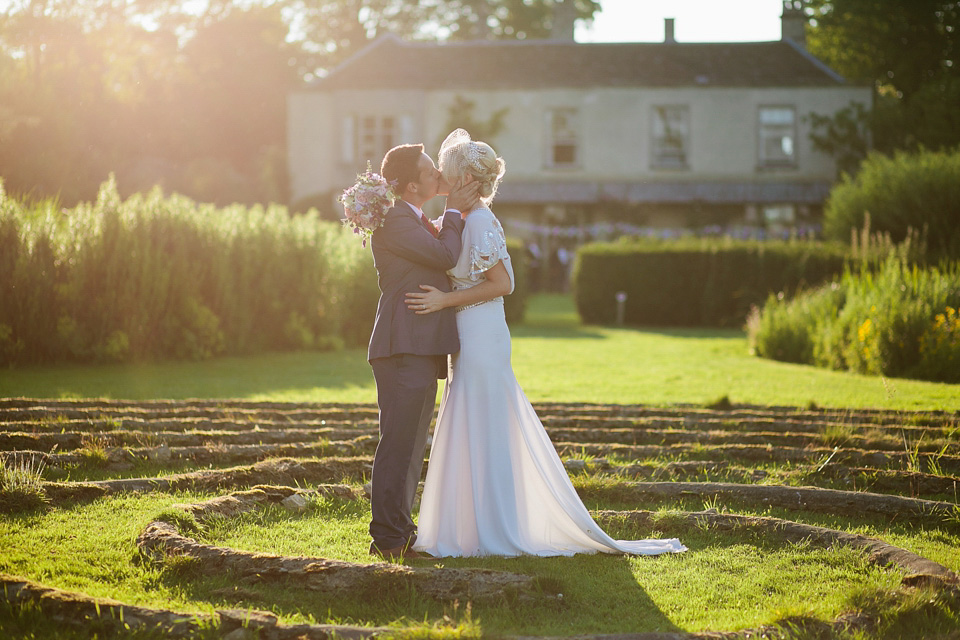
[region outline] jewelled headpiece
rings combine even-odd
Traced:
[[[481,152],[478,146],[471,139],[469,133],[462,128],[458,128],[449,134],[441,145],[439,156],[440,171],[449,172],[457,176],[463,176],[469,169],[476,173],[483,173],[483,168],[480,162]]]

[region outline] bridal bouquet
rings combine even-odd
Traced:
[[[361,235],[363,247],[374,231],[383,224],[386,213],[393,204],[395,197],[393,190],[394,183],[389,183],[380,175],[373,172],[368,160],[366,172],[358,175],[357,182],[338,197],[338,201],[343,204],[345,211],[344,225],[353,228],[354,234]]]

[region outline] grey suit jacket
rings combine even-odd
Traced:
[[[368,349],[368,360],[400,354],[441,355],[459,352],[459,342],[456,325],[455,309],[449,308],[430,314],[418,315],[407,307],[404,301],[406,292],[420,292],[419,284],[428,284],[444,291],[451,290],[446,271],[456,265],[461,247],[461,236],[464,223],[460,216],[450,211],[444,214],[439,238],[435,238],[422,224],[417,215],[408,204],[400,201],[388,211],[383,225],[372,234],[371,244],[381,292],[375,322]]]

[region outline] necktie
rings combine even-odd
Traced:
[[[435,226],[423,215],[419,217],[422,223],[431,233],[435,238],[439,238],[439,232]]]

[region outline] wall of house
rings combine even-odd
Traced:
[[[561,180],[568,179],[609,181],[662,180],[762,180],[772,173],[777,181],[786,177],[799,180],[833,180],[836,169],[831,157],[815,152],[809,139],[810,127],[803,117],[812,112],[830,115],[855,100],[870,105],[871,89],[862,87],[762,89],[716,88],[555,90],[523,91],[432,92],[427,99],[426,126],[428,140],[440,140],[445,133],[437,128],[447,122],[447,110],[458,94],[477,103],[475,117],[482,120],[500,108],[508,107],[504,132],[491,142],[507,162],[511,178],[526,180]],[[758,110],[760,106],[795,106],[797,117],[798,168],[773,171],[758,169]],[[691,150],[688,170],[651,168],[652,109],[658,105],[689,105]],[[582,161],[577,168],[545,168],[548,140],[545,113],[551,108],[573,107],[580,111]]]
[[[397,117],[396,143],[423,141],[434,158],[446,131],[449,109],[458,95],[476,103],[475,118],[483,120],[501,108],[508,108],[504,131],[490,141],[507,163],[508,179],[513,182],[545,183],[570,181],[619,182],[759,182],[833,182],[836,167],[830,157],[813,150],[809,137],[810,127],[805,117],[811,112],[831,114],[855,101],[870,105],[871,89],[864,87],[754,88],[605,88],[589,90],[559,89],[520,91],[374,91],[326,93],[314,90],[290,95],[288,138],[292,202],[320,194],[335,194],[351,184],[367,158],[345,158],[343,124],[347,117],[368,115]],[[761,106],[795,106],[797,119],[797,166],[787,168],[765,168],[758,165],[758,111]],[[651,167],[652,111],[658,105],[689,105],[689,148],[687,169],[666,169]],[[551,168],[545,166],[549,142],[546,111],[563,107],[577,108],[580,116],[579,162],[575,167]],[[370,159],[376,169],[380,157]]]
[[[423,116],[426,96],[422,90],[404,91],[344,91],[329,93],[317,91],[307,91],[291,94],[288,99],[288,157],[291,187],[291,203],[318,196],[335,196],[355,181],[357,172],[363,170],[368,159],[374,170],[379,170],[382,154],[368,158],[344,148],[354,141],[345,130],[347,120],[351,118],[353,127],[357,127],[359,120],[367,116],[395,118],[394,144],[415,143],[426,139]]]

